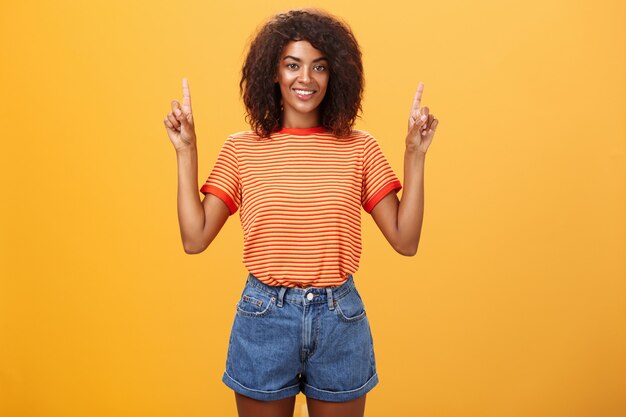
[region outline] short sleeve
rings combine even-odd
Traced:
[[[366,138],[363,155],[362,206],[367,213],[371,212],[377,203],[391,191],[397,192],[401,190],[402,186],[400,181],[389,164],[375,138],[370,135]]]
[[[213,168],[205,183],[200,189],[200,193],[206,194],[210,193],[215,195],[223,201],[228,207],[231,215],[236,212],[241,202],[241,183],[239,171],[238,160],[235,144],[232,136],[229,136],[223,144]]]

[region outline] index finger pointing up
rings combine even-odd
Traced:
[[[424,88],[424,83],[420,81],[415,95],[412,107],[412,112],[416,114],[420,111],[421,105],[421,99]]]
[[[183,98],[182,111],[186,114],[191,113],[191,100],[189,87],[188,80],[184,77],[182,81],[183,91]]]

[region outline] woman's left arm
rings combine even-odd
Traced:
[[[413,103],[409,117],[404,160],[404,180],[402,198],[401,202],[395,193],[390,193],[378,202],[371,212],[372,217],[388,241],[397,252],[407,256],[412,256],[416,254],[421,234],[424,208],[424,170],[426,153],[433,139],[439,121],[430,113],[428,107],[420,108],[421,98],[425,84],[420,81]]]

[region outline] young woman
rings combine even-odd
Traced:
[[[366,393],[378,383],[372,337],[366,311],[352,276],[358,268],[361,251],[361,208],[371,215],[391,246],[402,255],[413,256],[417,251],[423,216],[423,183],[425,156],[438,123],[427,107],[419,107],[424,85],[419,84],[409,116],[404,159],[404,190],[401,202],[396,195],[402,186],[372,135],[352,127],[361,107],[363,76],[360,47],[347,24],[320,9],[299,9],[275,15],[255,35],[243,66],[240,88],[252,130],[232,134],[224,142],[211,173],[200,191],[206,196],[201,203],[197,186],[197,147],[188,81],[183,79],[183,107],[175,100],[164,122],[169,137],[176,150],[179,170],[178,213],[185,253],[200,253],[209,246],[229,216],[238,210],[244,234],[243,262],[249,273],[236,309],[222,382],[234,390],[239,416],[292,416],[296,396],[301,390],[306,396],[310,416],[363,416]]]

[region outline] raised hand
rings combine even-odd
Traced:
[[[408,121],[408,131],[406,141],[406,147],[416,150],[425,154],[433,139],[439,121],[431,114],[429,114],[429,107],[420,108],[422,95],[424,88],[424,84],[420,80],[413,102]]]
[[[172,110],[164,120],[165,127],[169,137],[177,152],[183,150],[196,146],[196,137],[194,123],[192,113],[191,100],[189,87],[187,78],[183,78],[182,82],[183,90],[183,103],[181,108],[179,102],[175,100],[171,102]]]

